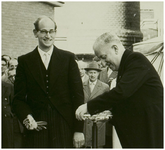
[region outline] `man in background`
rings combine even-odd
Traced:
[[[87,63],[80,60],[78,61],[77,62],[79,68],[80,74],[82,81],[83,82],[87,81],[89,78],[87,74],[86,73],[85,68],[87,67]]]
[[[1,80],[5,82],[8,80],[8,72],[7,74],[8,70],[8,61],[7,63],[6,59],[2,58],[1,61]]]
[[[88,77],[89,75],[89,80],[85,81],[83,84],[84,95],[85,99],[85,103],[91,100],[99,95],[103,94],[105,92],[109,91],[109,86],[106,84],[102,82],[98,79],[99,74],[101,70],[97,62],[93,61],[94,62],[89,63],[87,67],[85,69],[87,72]],[[91,148],[92,146],[92,130],[93,122],[90,120],[85,120],[84,130],[85,138],[85,147],[87,148]],[[105,123],[101,122],[97,122],[98,132],[98,147],[102,149],[105,144]]]

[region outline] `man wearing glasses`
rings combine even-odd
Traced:
[[[16,73],[15,82],[15,90],[13,106],[15,112],[20,120],[26,128],[26,135],[27,147],[36,148],[65,148],[80,147],[84,145],[83,122],[75,119],[74,113],[78,106],[82,104],[84,99],[81,79],[80,76],[77,64],[74,58],[76,57],[72,53],[59,49],[53,45],[55,40],[56,31],[57,27],[55,22],[50,18],[46,16],[41,16],[43,17],[38,18],[34,24],[35,28],[33,31],[35,37],[38,38],[38,46],[31,52],[25,55],[18,58],[18,65]]]

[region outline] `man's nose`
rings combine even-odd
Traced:
[[[50,37],[50,33],[48,31],[46,34],[46,37]]]

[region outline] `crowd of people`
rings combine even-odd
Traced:
[[[11,58],[10,56],[6,55],[2,55],[1,58],[1,69],[2,75],[1,73],[2,89],[2,147],[5,148],[19,148],[23,147],[23,136],[24,138],[23,131],[23,127],[16,116],[12,110],[12,103],[14,95],[14,83],[16,72],[17,64],[18,66],[17,58]]]
[[[116,130],[120,141],[123,148],[163,148],[163,86],[157,73],[149,61],[142,54],[133,52],[125,49],[118,37],[114,34],[110,33],[105,33],[96,39],[93,48],[96,55],[92,62],[85,62],[81,60],[75,60],[75,56],[73,53],[57,48],[54,44],[57,27],[56,23],[52,18],[45,16],[40,16],[34,23],[34,28],[33,32],[35,37],[38,41],[38,44],[34,50],[16,59],[6,55],[2,56],[2,107],[2,148],[9,148],[78,148],[83,147],[88,148],[92,147],[92,120],[84,120],[84,116],[87,112],[90,116],[108,110],[113,116],[109,122],[97,122],[98,132],[98,148],[112,148],[112,123]]]

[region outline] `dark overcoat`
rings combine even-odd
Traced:
[[[2,102],[2,148],[14,148],[14,138],[13,121],[13,114],[11,108],[12,101],[14,94],[13,86],[12,85],[2,81],[2,100],[1,98]]]
[[[49,77],[49,91],[47,91],[44,76],[42,70],[43,65],[37,48],[33,51],[29,53],[18,58],[18,66],[16,72],[15,85],[14,83],[15,92],[14,96],[13,105],[14,110],[21,122],[26,118],[28,114],[32,114],[36,121],[41,121],[40,115],[43,111],[47,110],[48,104],[52,104],[56,111],[60,114],[60,118],[66,120],[68,127],[72,132],[72,133],[77,132],[83,132],[83,121],[78,121],[75,117],[75,111],[79,105],[83,104],[84,98],[83,93],[82,82],[80,76],[79,70],[74,58],[75,58],[74,54],[57,48],[54,45],[54,47],[50,62],[51,65]],[[60,123],[60,120],[56,120],[56,124]],[[65,133],[67,134],[67,131],[63,131]],[[43,141],[38,141],[41,143]]]
[[[145,56],[139,53],[126,50],[123,55],[121,60],[120,65],[118,72],[117,83],[116,88],[114,88],[110,91],[88,102],[87,106],[90,114],[94,114],[102,111],[108,109],[112,108],[112,113],[113,115],[112,122],[116,129],[120,141],[123,148],[163,148],[163,87],[160,78],[157,73],[155,69]]]
[[[18,119],[15,115],[12,110],[12,104],[14,93],[14,89],[13,84],[10,84],[6,82],[2,81],[2,94],[1,92],[2,98],[2,148],[21,148],[22,146],[22,136],[23,128]]]

